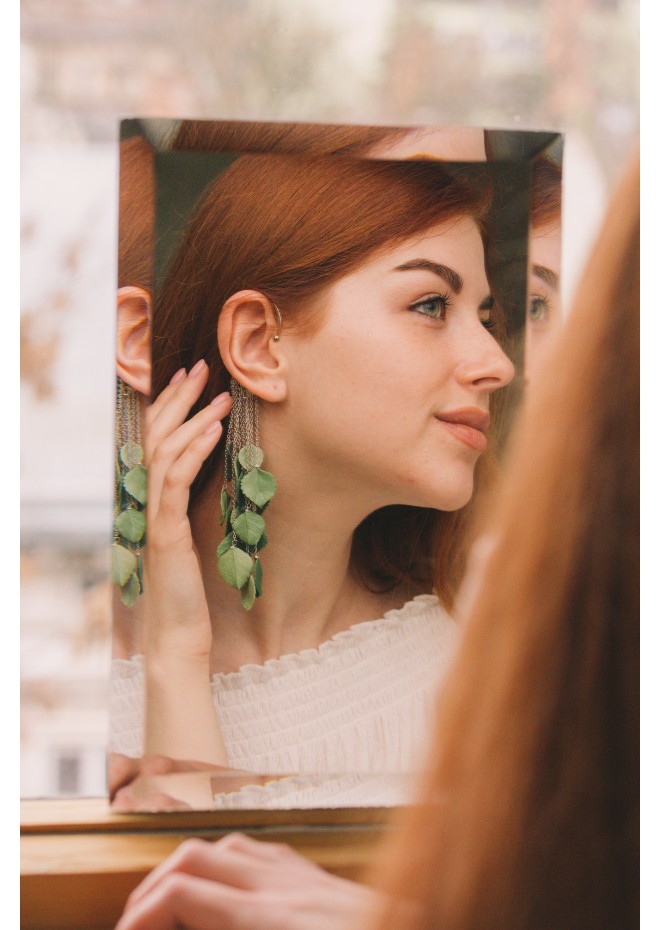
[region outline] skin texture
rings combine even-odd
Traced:
[[[529,290],[528,311],[525,334],[525,377],[527,385],[535,382],[548,348],[559,329],[562,321],[562,306],[559,285],[559,272],[561,260],[561,228],[559,223],[551,223],[546,225],[533,228],[530,239],[529,260]]]
[[[257,930],[346,930],[359,924],[377,902],[376,894],[362,885],[332,876],[284,845],[260,842],[236,833],[213,844],[198,840],[187,840],[131,894],[116,930],[219,930]]]

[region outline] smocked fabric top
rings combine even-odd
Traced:
[[[330,773],[377,774],[382,778],[420,769],[439,687],[452,654],[456,638],[456,625],[433,595],[420,595],[379,619],[358,623],[315,648],[269,660],[262,665],[247,664],[234,673],[212,675],[210,685],[231,767],[268,774]],[[143,657],[137,656],[129,660],[113,660],[111,683],[111,751],[138,758],[143,752]]]

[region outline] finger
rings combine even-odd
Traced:
[[[270,862],[280,860],[283,856],[294,857],[306,863],[310,861],[296,853],[288,844],[258,840],[242,833],[232,833],[216,842],[216,846],[239,853],[260,859],[264,862]]]
[[[112,798],[110,803],[110,807],[113,812],[134,812],[136,803],[132,784],[119,789]]]
[[[145,417],[147,422],[154,418],[171,397],[176,389],[176,385],[180,383],[186,376],[187,372],[185,368],[179,368],[171,378],[169,383],[152,403],[146,408]]]
[[[158,508],[163,479],[167,471],[192,441],[201,436],[211,427],[210,436],[214,433],[214,421],[223,419],[227,414],[231,406],[231,396],[226,392],[217,397],[206,407],[153,448],[147,456],[148,466],[148,497],[151,509],[150,517],[155,517]],[[203,457],[198,466],[202,465]],[[204,457],[209,453],[203,452]]]
[[[136,901],[130,897],[124,913],[115,930],[179,930],[183,926],[188,930],[217,930],[221,925],[224,930],[245,930],[251,905],[244,892],[193,876],[174,872],[152,889],[150,893]]]
[[[116,791],[124,787],[132,782],[139,772],[140,764],[140,760],[116,753],[109,753],[107,763],[107,770],[108,790],[111,801]]]
[[[148,407],[146,412],[148,420],[153,420],[165,407],[177,391],[177,388],[189,378],[189,374],[185,368],[180,368],[175,373],[170,380],[169,384],[163,389],[155,400]],[[191,369],[190,375],[194,372],[193,379],[196,379],[198,373],[202,372],[205,366],[202,359]]]
[[[203,463],[217,443],[221,435],[222,429],[219,421],[213,421],[202,435],[196,438],[162,476],[159,470],[153,477],[150,490],[153,495],[153,502],[147,512],[149,524],[149,548],[167,546],[173,537],[177,537],[184,526],[189,534],[187,511],[188,507],[190,486],[198,473]]]
[[[132,893],[127,902],[131,906],[147,895],[168,876],[177,873],[190,875],[210,881],[221,882],[231,887],[246,890],[252,890],[258,886],[260,876],[255,866],[255,858],[251,852],[246,852],[240,836],[232,834],[215,843],[194,839],[186,840],[162,863],[154,869]]]
[[[192,418],[185,422],[170,434],[155,442],[151,442],[147,460],[151,473],[152,482],[148,500],[153,501],[157,500],[158,479],[183,452],[192,441],[203,433],[216,420],[223,420],[229,412],[232,402],[229,392],[224,392],[215,398]]]
[[[209,373],[208,366],[204,360],[200,360],[191,370],[189,374],[174,385],[174,389],[163,402],[154,410],[152,406],[145,420],[147,439],[147,447],[152,450],[159,441],[179,427],[185,420],[193,406],[199,398],[207,382]]]

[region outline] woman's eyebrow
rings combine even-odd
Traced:
[[[445,265],[441,264],[425,259],[413,259],[398,266],[393,270],[400,271],[425,270],[430,271],[443,279],[452,289],[456,294],[460,293],[463,287],[463,279],[459,273]]]
[[[537,265],[532,265],[532,271],[534,275],[542,280],[551,287],[557,291],[559,287],[559,275],[551,269],[545,266]]]

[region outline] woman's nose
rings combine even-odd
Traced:
[[[467,385],[471,384],[480,390],[491,392],[506,386],[512,379],[515,373],[514,365],[494,338],[480,323],[480,331],[471,342],[471,350],[465,353],[462,360],[457,367],[456,376],[461,383]]]

